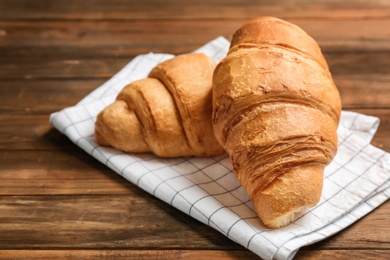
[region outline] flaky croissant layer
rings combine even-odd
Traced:
[[[212,59],[204,54],[196,53],[189,53],[180,55],[160,63],[152,69],[147,78],[135,81],[124,87],[117,97],[116,101],[100,112],[95,123],[95,140],[100,145],[114,147],[125,152],[136,153],[152,152],[161,157],[198,156],[211,156],[221,154],[223,150],[213,133],[211,121],[212,109],[212,76],[216,64]]]
[[[258,215],[265,225],[271,228],[281,227],[296,219],[303,210],[316,204],[320,199],[322,188],[324,167],[330,163],[337,150],[337,129],[341,108],[339,93],[333,81],[326,62],[317,43],[299,27],[285,21],[271,17],[260,17],[245,24],[234,33],[228,55],[216,67],[213,77],[213,127],[215,136],[232,160],[236,176],[246,189],[254,204]]]

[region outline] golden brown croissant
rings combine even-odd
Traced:
[[[245,188],[254,204],[257,214],[266,226],[274,228],[286,225],[298,217],[298,213],[318,203],[322,191],[324,167],[330,163],[337,150],[337,130],[341,107],[339,93],[333,81],[326,62],[316,41],[298,27],[285,21],[271,17],[260,17],[245,24],[234,33],[228,54],[216,67],[213,80],[213,126],[215,135],[232,160],[236,176]]]
[[[116,101],[99,113],[95,126],[95,140],[99,145],[112,146],[123,151],[133,153],[152,152],[161,157],[196,156],[210,156],[219,154],[224,151],[214,136],[211,122],[212,108],[212,75],[216,64],[212,59],[203,54],[183,54],[158,64],[149,74],[147,78],[135,81],[126,86],[118,95]]]

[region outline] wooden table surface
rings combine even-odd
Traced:
[[[131,1],[121,0],[34,0],[0,0],[0,258],[10,259],[31,258],[38,259],[71,258],[94,259],[98,257],[118,259],[257,259],[254,254],[207,226],[182,213],[131,184],[84,152],[51,126],[48,119],[51,113],[74,104],[108,79],[135,56],[150,52],[163,52],[177,54],[189,52],[221,35],[229,39],[233,32],[244,22],[257,16],[276,16],[299,25],[317,40],[323,51],[340,92],[344,109],[380,117],[381,124],[372,144],[390,153],[390,1],[378,0],[298,0],[294,1],[280,0],[267,1],[215,0],[176,1],[144,0]],[[325,240],[301,249],[295,259],[389,259],[390,251],[390,203],[386,202],[368,215],[341,232]]]

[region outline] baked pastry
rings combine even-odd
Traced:
[[[152,69],[147,78],[135,81],[126,86],[119,94],[115,102],[100,112],[95,123],[95,140],[99,145],[110,146],[126,152],[135,153],[152,152],[161,157],[198,156],[210,156],[219,154],[224,151],[214,136],[211,123],[212,107],[212,75],[216,64],[211,58],[199,53],[191,53],[177,56],[161,63]]]
[[[296,219],[306,209],[315,205],[319,202],[322,193],[324,167],[331,162],[337,150],[337,130],[341,108],[339,93],[333,81],[326,62],[316,41],[300,28],[283,20],[272,17],[261,17],[252,20],[245,24],[234,33],[228,54],[216,67],[213,79],[213,125],[215,136],[231,158],[236,176],[248,193],[261,220],[267,227],[275,228],[284,226]]]

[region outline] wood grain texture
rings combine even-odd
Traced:
[[[0,253],[0,259],[40,259],[38,260],[47,259],[47,260],[60,258],[75,259],[89,259],[93,260],[98,259],[108,259],[147,260],[151,259],[158,260],[170,260],[174,259],[181,260],[218,260],[222,259],[231,260],[243,259],[241,260],[257,259],[256,255],[248,251],[238,250],[189,250],[191,249],[183,250],[179,250],[175,249],[167,250],[150,249],[140,250],[135,249],[131,250],[127,249],[128,250],[48,250],[24,250],[20,251],[10,250],[5,250]]]
[[[83,195],[19,196],[0,196],[0,228],[2,232],[0,243],[0,249],[91,249],[98,248],[121,249],[131,248],[146,249],[150,248],[185,249],[197,248],[201,250],[208,249],[240,249],[240,246],[210,227],[199,222],[187,215],[149,195],[141,194],[139,196],[114,194],[101,196],[91,195]],[[314,249],[319,247],[325,249],[389,249],[388,235],[390,231],[390,226],[384,221],[390,209],[390,203],[386,203],[375,210],[375,214],[370,214],[342,232],[321,242],[317,245],[306,248]],[[29,232],[21,232],[28,228]],[[190,238],[191,244],[186,238]]]
[[[136,56],[150,52],[179,54],[189,52],[221,35],[229,39],[233,32],[244,22],[256,16],[267,15],[280,17],[300,26],[316,39],[323,51],[340,92],[344,109],[378,117],[381,122],[372,144],[390,153],[390,2],[382,0],[314,0],[199,0],[195,1],[125,0],[67,0],[0,0],[0,259],[257,259],[255,255],[211,228],[157,199],[129,182],[84,152],[50,125],[49,114],[74,104],[107,80]],[[341,232],[324,240],[301,249],[294,259],[387,259],[390,252],[389,223],[390,203],[386,203]]]
[[[75,147],[69,147],[68,151],[64,149],[55,151],[21,151],[17,150],[13,151],[0,151],[1,162],[0,173],[0,195],[38,195],[45,194],[49,195],[62,194],[94,194],[98,195],[109,194],[129,194],[134,193],[135,187],[123,178],[90,156],[80,149]]]
[[[182,260],[218,260],[222,259],[231,260],[250,260],[257,259],[256,255],[248,251],[230,250],[223,251],[219,250],[154,250],[150,249],[144,250],[137,250],[132,250],[46,250],[23,250],[19,251],[11,250],[5,250],[0,253],[0,259],[37,259],[41,260],[44,259],[49,260],[61,258],[72,259],[84,259],[88,260],[103,259],[148,260],[150,259],[159,260],[169,260],[173,259]],[[336,250],[319,250],[315,251],[303,249],[297,253],[294,259],[299,260],[310,260],[314,259],[333,260],[355,259],[378,260],[385,260],[386,256],[389,252],[386,250]]]
[[[18,79],[16,80],[2,80],[0,83],[0,88],[2,91],[2,101],[0,104],[0,110],[3,111],[4,120],[4,124],[7,125],[13,120],[11,116],[7,117],[5,116],[12,114],[26,115],[37,114],[46,115],[46,121],[48,121],[50,114],[58,111],[70,106],[74,106],[83,98],[105,82],[108,80],[106,79],[98,79],[94,78],[86,80],[80,79],[64,79],[59,78],[55,79],[33,80]],[[42,123],[44,123],[44,119],[42,118]]]
[[[265,14],[285,18],[293,17],[304,18],[315,18],[319,17],[332,18],[387,18],[389,15],[388,11],[390,7],[389,2],[380,0],[362,0],[358,1],[350,0],[345,0],[341,2],[329,0],[318,0],[314,2],[307,0],[286,1],[282,0],[266,1],[238,0],[218,0],[211,2],[207,0],[189,1],[165,1],[162,13],[160,8],[161,2],[158,0],[134,0],[130,2],[123,0],[116,0],[108,2],[103,0],[84,1],[81,3],[76,0],[72,0],[64,2],[60,0],[34,0],[35,4],[31,4],[29,0],[2,0],[0,6],[0,16],[4,19],[119,19],[123,20],[146,19],[224,19],[228,18],[232,19],[252,17]],[[27,7],[30,11],[26,12]]]
[[[173,19],[161,20],[99,20],[95,21],[83,20],[38,20],[33,22],[21,20],[9,21],[0,21],[0,46],[9,45],[17,47],[37,46],[41,47],[60,46],[65,47],[86,46],[90,47],[115,45],[119,48],[123,47],[146,48],[153,51],[163,48],[178,46],[199,46],[219,36],[224,36],[229,40],[236,29],[251,17],[241,19],[201,20],[177,20]],[[286,20],[299,26],[314,38],[325,51],[348,50],[385,50],[390,51],[390,16],[389,18],[373,19],[306,19],[292,18]]]
[[[132,248],[144,249],[153,248],[163,248],[170,249],[179,248],[188,249],[192,248],[205,249],[217,248],[222,249],[237,249],[241,247],[220,233],[153,197],[148,196],[144,197],[130,196],[117,194],[101,196],[76,195],[62,196],[0,196],[0,228],[1,232],[0,243],[0,249],[80,249],[109,248],[113,249]],[[30,232],[21,232],[26,229]],[[191,244],[186,238],[190,238]]]

